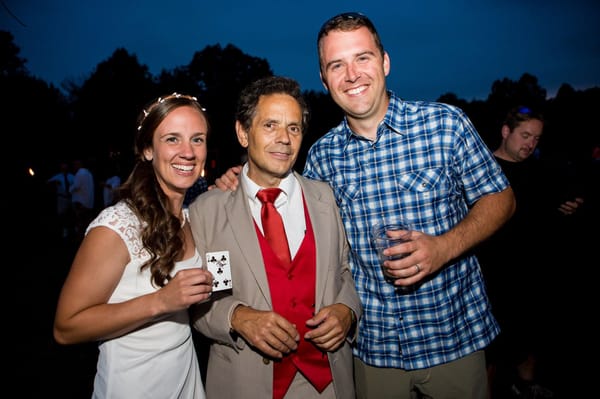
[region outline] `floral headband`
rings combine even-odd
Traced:
[[[175,92],[170,95],[164,97],[160,97],[146,109],[143,109],[144,116],[136,130],[140,131],[146,118],[155,106],[162,103],[167,100],[174,98],[183,98],[198,102],[197,97],[193,96],[181,94]],[[202,111],[206,112],[206,108],[200,106]]]

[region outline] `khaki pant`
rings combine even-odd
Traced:
[[[380,368],[367,365],[358,358],[354,358],[356,390],[358,399],[416,399],[421,398],[444,399],[486,399],[488,395],[488,386],[484,351],[478,351],[460,359],[441,365],[425,369],[407,371],[393,368]]]

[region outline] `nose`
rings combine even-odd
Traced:
[[[183,141],[181,146],[180,149],[180,156],[183,158],[190,159],[194,157],[194,154],[192,144],[189,142]]]
[[[355,82],[361,75],[357,67],[353,64],[351,63],[347,65],[346,72],[346,80],[351,82]]]
[[[289,133],[285,127],[280,127],[282,128],[277,129],[276,141],[285,144],[290,143],[290,137]]]
[[[537,142],[536,138],[532,137],[531,137],[527,139],[526,143],[527,147],[531,150],[535,149]]]

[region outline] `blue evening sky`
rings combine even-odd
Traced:
[[[449,91],[466,100],[487,98],[494,80],[506,78],[516,81],[526,72],[536,76],[551,97],[564,82],[578,89],[600,86],[600,0],[470,0],[329,1],[239,0],[206,2],[199,0],[143,1],[113,0],[94,1],[78,0],[0,0],[0,29],[12,32],[30,73],[59,87],[67,79],[79,83],[92,73],[97,64],[108,59],[117,48],[124,47],[153,73],[190,63],[194,53],[210,45],[234,45],[248,55],[267,59],[274,73],[296,78],[304,89],[323,90],[319,80],[315,40],[319,27],[328,18],[343,11],[360,11],[366,13],[376,25],[391,59],[392,68],[387,85],[405,99],[433,100]]]

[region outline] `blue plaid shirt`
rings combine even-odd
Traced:
[[[384,280],[376,252],[370,238],[371,227],[385,215],[399,215],[415,229],[431,235],[439,235],[449,230],[464,218],[472,204],[484,195],[499,192],[508,187],[508,182],[489,150],[463,111],[453,106],[440,103],[404,101],[389,91],[390,103],[385,117],[378,127],[376,141],[371,141],[353,133],[345,119],[321,138],[310,148],[304,170],[307,177],[328,182],[334,191],[351,248],[350,263],[358,292],[364,308],[354,354],[371,366],[399,368],[407,370],[427,368],[455,360],[487,346],[499,332],[499,327],[491,312],[479,265],[475,256],[466,254],[412,289],[398,289]]]

